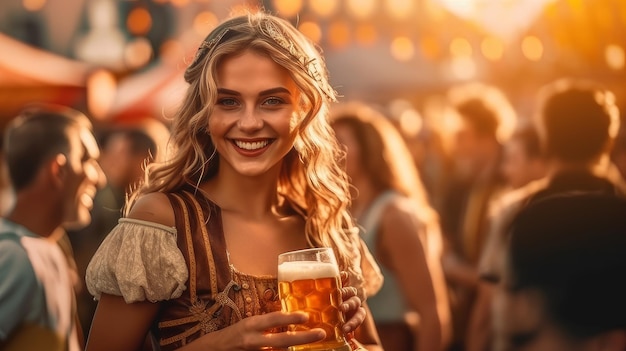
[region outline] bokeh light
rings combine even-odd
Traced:
[[[467,57],[472,56],[472,51],[473,53],[472,47],[468,40],[464,38],[459,37],[452,40],[450,44],[450,53],[455,57]]]
[[[202,36],[206,36],[214,27],[216,27],[219,22],[217,16],[213,13],[209,11],[205,11],[198,13],[195,17],[193,21],[193,25],[194,31]]]
[[[91,116],[97,119],[104,119],[112,108],[116,94],[117,84],[115,77],[111,72],[103,69],[98,69],[89,76],[87,80],[87,105]]]
[[[421,115],[414,109],[407,109],[401,113],[398,119],[399,121],[399,126],[403,133],[405,135],[409,137],[416,137],[421,130],[423,126],[423,121]]]
[[[339,3],[338,0],[309,0],[309,8],[316,14],[321,17],[325,18],[330,17],[337,12]]]
[[[345,5],[347,10],[348,14],[358,20],[365,20],[373,16],[377,8],[377,4],[376,0],[347,0]]]
[[[126,24],[128,29],[131,34],[139,36],[147,34],[150,30],[152,26],[152,18],[149,12],[146,8],[141,7],[137,7],[130,11],[129,15],[128,15]]]
[[[306,36],[312,41],[316,43],[320,42],[322,38],[322,31],[318,23],[311,21],[304,21],[300,23],[298,28],[300,32],[301,32]]]
[[[328,41],[332,48],[339,49],[346,47],[349,43],[351,39],[350,26],[346,21],[340,20],[336,20],[331,23],[328,30],[329,34]]]
[[[390,51],[393,58],[399,61],[407,61],[411,60],[414,56],[415,52],[415,48],[413,42],[409,37],[403,36],[398,36],[391,41]]]
[[[424,35],[419,42],[421,52],[424,57],[430,60],[435,60],[440,56],[442,49],[440,41],[432,35]]]
[[[526,36],[522,41],[521,46],[522,52],[525,57],[529,60],[534,61],[538,61],[542,58],[544,50],[543,44],[539,38],[535,36]]]
[[[453,57],[450,63],[450,69],[452,74],[455,79],[462,80],[468,80],[474,78],[476,74],[477,69],[474,60],[470,57]]]
[[[484,56],[488,59],[492,61],[497,61],[501,59],[503,55],[504,51],[504,44],[499,38],[489,36],[483,39],[481,43],[481,51]]]
[[[182,8],[186,6],[190,3],[191,0],[170,0],[170,3],[176,7]]]
[[[273,5],[278,15],[285,18],[290,18],[295,16],[302,10],[303,4],[303,0],[273,0]]]
[[[48,0],[23,0],[22,4],[25,9],[29,11],[38,11],[42,9],[46,4]]]
[[[360,45],[365,46],[372,46],[377,42],[378,38],[378,33],[377,29],[374,25],[366,23],[358,25],[355,32],[356,40]]]
[[[124,50],[124,58],[126,65],[128,69],[135,70],[145,66],[149,63],[153,55],[153,50],[150,41],[144,37],[140,37],[135,39],[127,44]]]
[[[400,20],[409,18],[411,16],[414,9],[414,0],[386,0],[385,3],[387,11],[392,18]]]
[[[626,56],[624,50],[621,46],[615,44],[611,44],[606,47],[605,52],[605,59],[609,68],[613,70],[622,70],[625,65]]]

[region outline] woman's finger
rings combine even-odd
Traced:
[[[302,324],[308,322],[308,315],[304,312],[287,312],[278,311],[254,316],[243,319],[242,322],[248,322],[251,327],[255,330],[262,331],[276,328],[285,327],[291,324]]]
[[[353,296],[351,297],[343,300],[343,302],[340,307],[342,312],[349,314],[352,312],[357,310],[361,305],[361,300],[357,296]]]
[[[349,320],[345,322],[342,328],[344,332],[344,333],[348,333],[352,332],[361,325],[364,321],[366,316],[366,311],[364,307],[359,306]]]

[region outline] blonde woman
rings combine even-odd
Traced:
[[[348,212],[349,200],[348,181],[338,162],[340,151],[327,120],[329,103],[335,101],[335,93],[330,87],[324,62],[316,48],[288,22],[262,12],[230,18],[215,28],[202,43],[184,76],[189,85],[186,96],[173,122],[171,144],[175,149],[164,163],[148,166],[145,184],[131,196],[126,215],[108,237],[90,263],[87,274],[88,288],[99,300],[86,350],[138,350],[149,331],[162,350],[244,350],[281,349],[322,339],[325,331],[317,329],[301,332],[281,332],[287,325],[306,322],[306,314],[281,312],[277,289],[277,257],[280,253],[301,248],[325,246],[334,248],[341,268],[346,274],[342,308],[348,316],[343,332],[350,333],[355,330],[356,338],[372,350],[378,350],[376,333],[364,303],[365,296],[378,290],[381,277],[358,238],[358,232]]]

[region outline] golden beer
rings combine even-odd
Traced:
[[[289,312],[298,311],[304,311],[310,316],[307,324],[289,326],[289,331],[301,331],[316,328],[323,328],[326,333],[326,338],[322,341],[304,345],[293,346],[288,349],[292,351],[319,351],[323,350],[336,351],[350,351],[350,347],[347,342],[341,329],[344,322],[343,313],[338,309],[342,301],[340,290],[341,284],[338,268],[332,256],[332,262],[306,261],[283,261],[279,263],[278,270],[279,294],[283,311]]]

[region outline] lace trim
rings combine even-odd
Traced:
[[[176,235],[177,231],[175,227],[172,227],[164,225],[159,223],[148,221],[131,218],[124,218],[126,217],[118,219],[118,223],[128,223],[142,225],[155,228],[164,230],[172,234]]]

